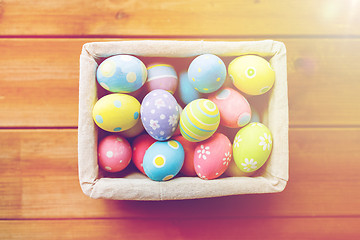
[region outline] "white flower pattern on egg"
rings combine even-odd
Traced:
[[[160,128],[160,125],[159,125],[157,120],[155,120],[151,119],[150,122],[150,126],[153,130],[157,130],[155,129]]]
[[[170,126],[174,127],[177,123],[178,119],[178,117],[174,114],[170,116],[169,115],[169,120],[168,121]]]
[[[164,99],[158,98],[160,99],[156,99],[154,105],[155,103],[155,106],[159,109],[161,107],[165,107],[166,106],[164,101],[162,100]]]
[[[241,163],[241,166],[242,164],[244,170],[246,171],[250,171],[256,169],[257,167],[257,161],[253,161],[255,160],[251,158],[250,160],[247,158],[244,159],[245,163]]]
[[[201,149],[196,152],[199,153],[198,158],[201,158],[205,160],[207,159],[207,156],[205,155],[210,155],[210,147],[208,146],[204,147],[204,145],[201,145],[200,147]]]
[[[256,122],[251,123],[251,126],[256,126],[263,127],[264,125],[260,123]]]
[[[262,146],[263,146],[263,150],[264,152],[267,148],[269,151],[272,143],[271,136],[266,134],[265,132],[264,135],[265,136],[261,136],[259,137],[260,141],[259,145]]]
[[[239,147],[240,145],[240,143],[242,140],[240,135],[236,136],[236,137],[234,141],[234,145],[235,147]]]
[[[201,174],[202,173],[197,173],[198,177],[199,175],[199,178],[206,180],[207,180],[206,176]]]
[[[228,166],[230,161],[231,161],[231,158],[232,156],[230,152],[226,152],[228,153],[225,153],[225,157],[223,159],[223,165],[224,165]]]

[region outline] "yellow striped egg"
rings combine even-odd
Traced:
[[[207,99],[198,99],[189,103],[184,109],[181,114],[180,119],[180,130],[183,137],[189,141],[193,142],[197,142],[202,141],[212,136],[217,129],[219,125],[220,119],[220,114],[218,109],[215,103]]]
[[[96,124],[101,128],[106,131],[111,132],[119,132],[124,131],[131,128],[136,125],[139,120],[140,110],[140,104],[137,99],[129,95],[125,94],[118,94],[114,93],[105,96],[99,99],[96,103],[93,109],[93,118]]]

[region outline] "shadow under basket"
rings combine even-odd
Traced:
[[[286,52],[284,43],[271,40],[257,41],[187,41],[153,40],[138,40],[135,41],[97,42],[84,44],[80,58],[79,101],[78,148],[79,177],[81,188],[86,195],[92,198],[98,198],[120,200],[170,200],[206,198],[232,195],[270,193],[283,191],[288,180],[289,149],[288,140],[288,108]],[[268,59],[275,72],[275,83],[269,94],[266,106],[262,111],[262,121],[271,131],[273,138],[273,147],[271,155],[259,173],[251,177],[223,177],[211,180],[203,180],[197,177],[177,177],[169,181],[159,182],[153,181],[136,171],[128,171],[116,178],[103,175],[99,169],[97,157],[98,129],[92,118],[92,109],[99,97],[98,85],[96,79],[96,71],[99,63],[104,59],[111,56],[121,54],[127,54],[142,58],[192,58],[205,53],[215,54],[221,58],[233,58],[244,55],[255,54]]]

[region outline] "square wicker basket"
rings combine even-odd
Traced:
[[[79,103],[78,146],[78,160],[80,185],[84,193],[92,198],[100,198],[122,200],[161,200],[205,198],[232,195],[280,192],[284,189],[288,180],[289,147],[288,142],[288,106],[287,83],[286,49],[283,43],[271,40],[257,41],[184,41],[158,40],[139,40],[137,41],[97,42],[84,44],[80,58]],[[140,173],[136,172],[130,172],[119,178],[104,177],[100,174],[97,157],[98,130],[92,118],[92,109],[98,98],[98,93],[96,79],[96,70],[100,60],[113,55],[122,54],[129,54],[141,57],[155,57],[184,58],[193,57],[205,53],[211,53],[221,57],[235,57],[248,54],[255,54],[267,58],[275,72],[276,77],[274,86],[270,93],[266,107],[262,112],[263,123],[269,128],[273,136],[273,149],[269,159],[259,175],[252,177],[227,177],[211,180],[203,180],[197,177],[177,177],[169,181],[161,182],[152,181]]]

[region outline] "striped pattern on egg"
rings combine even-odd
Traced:
[[[186,106],[181,114],[180,119],[180,130],[183,137],[189,141],[193,142],[197,142],[202,141],[212,136],[217,129],[219,125],[220,119],[220,114],[218,109],[215,103],[207,99],[198,99],[191,102]]]
[[[149,92],[156,89],[162,89],[168,91],[173,94],[174,94],[178,85],[178,79],[177,74],[173,66],[166,64],[158,64],[150,66],[147,68],[148,74],[148,78],[145,84],[145,85]]]

